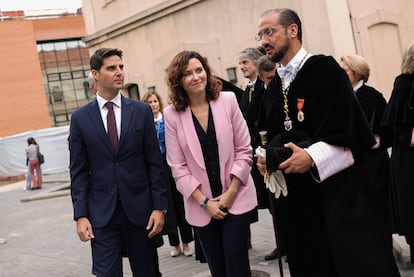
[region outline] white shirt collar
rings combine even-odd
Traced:
[[[163,116],[161,112],[158,112],[158,114],[156,118],[154,116],[154,122],[158,122],[162,121]]]
[[[360,88],[362,87],[364,83],[363,80],[359,80],[357,84],[353,87],[354,92],[355,92]]]
[[[247,87],[254,87],[257,80],[257,77],[254,81],[250,81],[250,79],[247,85]]]
[[[105,103],[110,101],[113,102],[116,107],[121,108],[121,95],[120,90],[118,93],[113,99],[109,100],[109,101],[103,98],[99,95],[99,90],[97,94],[96,93],[96,98],[100,109],[102,110],[104,107]]]
[[[279,77],[284,79],[284,84],[285,88],[289,85],[299,65],[301,68],[306,61],[311,55],[307,53],[307,51],[302,47],[296,54],[288,63],[286,66],[280,65],[280,66],[277,70]],[[301,63],[302,59],[304,61]]]
[[[303,64],[302,62],[301,66],[300,63],[302,60],[307,54],[306,50],[302,47],[296,54],[289,62],[286,67],[291,67],[293,70],[292,74],[293,73],[297,70],[295,69],[300,65],[301,67]]]

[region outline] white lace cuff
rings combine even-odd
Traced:
[[[351,150],[347,148],[331,145],[324,142],[317,142],[309,147],[304,149],[312,158],[315,163],[311,169],[311,173],[314,179],[318,182],[322,182],[331,176],[345,169],[354,164],[354,159]]]

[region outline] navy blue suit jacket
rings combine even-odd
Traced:
[[[121,102],[121,132],[117,151],[113,150],[105,129],[97,101],[90,102],[73,113],[71,119],[69,144],[70,150],[71,193],[75,220],[81,217],[87,217],[94,228],[101,228],[107,224],[114,212],[118,199],[118,192],[125,212],[128,218],[133,224],[143,226],[147,224],[150,215],[153,210],[162,210],[167,208],[166,189],[162,179],[162,161],[155,130],[152,111],[148,104],[122,97]]]

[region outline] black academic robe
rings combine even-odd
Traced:
[[[288,188],[288,195],[278,200],[281,204],[277,215],[281,220],[277,223],[286,235],[286,244],[290,270],[293,277],[322,276],[351,276],[355,277],[364,276],[389,277],[399,275],[391,250],[386,241],[385,231],[378,218],[374,216],[361,180],[357,165],[353,165],[320,183],[316,182],[309,173],[285,175]],[[293,124],[293,130],[305,132],[313,142],[322,141],[332,145],[348,147],[353,151],[355,158],[362,149],[370,148],[375,142],[367,123],[358,104],[347,76],[332,57],[318,55],[310,57],[299,71],[291,84],[288,96],[289,114]],[[259,128],[268,131],[268,141],[284,131],[285,115],[283,109],[283,100],[280,77],[276,76],[271,82],[263,98],[263,115],[259,123]],[[300,123],[297,118],[298,104],[303,98],[304,102],[303,109],[305,119]]]
[[[395,230],[393,222],[393,217],[394,210],[392,206],[392,191],[390,175],[390,159],[385,145],[381,143],[379,147],[375,149],[368,149],[363,151],[360,164],[361,172],[369,198],[374,206],[374,210],[378,212],[378,214],[387,228],[389,235],[389,243],[392,243],[392,234]],[[364,84],[355,93],[355,94],[372,132],[380,137],[380,142],[382,142],[383,132],[381,128],[381,122],[387,102],[381,93],[375,89]]]
[[[400,225],[399,233],[405,236],[408,243],[412,248],[414,245],[414,175],[414,147],[410,147],[410,142],[414,125],[414,95],[412,95],[410,104],[410,94],[414,94],[413,88],[414,82],[414,75],[403,74],[396,77],[392,94],[384,113],[382,124],[387,138],[388,146],[392,146],[391,163],[391,176],[393,184],[396,189],[396,194],[398,202]]]
[[[249,132],[250,133],[252,150],[254,151],[261,144],[258,127],[258,121],[261,108],[262,104],[262,100],[265,89],[263,80],[257,79],[255,83],[254,88],[252,95],[251,101],[249,103],[249,92],[250,88],[248,86],[242,94],[239,102],[239,106],[248,126]],[[269,208],[269,204],[268,191],[265,186],[263,177],[260,173],[255,165],[256,163],[256,158],[254,158],[251,174],[255,184],[258,202],[258,208],[261,209],[265,208]]]

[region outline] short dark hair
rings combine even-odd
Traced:
[[[296,24],[298,27],[298,35],[297,35],[300,42],[302,43],[302,26],[301,21],[297,13],[294,11],[290,9],[284,8],[275,8],[277,9],[266,10],[261,16],[261,18],[271,13],[279,14],[279,22],[275,22],[285,27],[287,27],[292,24]]]
[[[188,65],[190,59],[194,58],[200,61],[201,64],[206,73],[207,77],[206,96],[207,100],[214,100],[218,98],[222,85],[218,78],[213,75],[209,66],[206,59],[201,56],[198,52],[192,51],[182,51],[175,56],[171,62],[167,70],[166,81],[170,92],[169,97],[170,103],[174,106],[175,110],[180,111],[184,111],[189,104],[190,104],[188,96],[182,85],[182,80],[184,71]]]
[[[276,66],[276,63],[270,59],[267,55],[266,55],[259,57],[257,64],[257,70],[260,75],[263,72],[267,72],[274,71]]]
[[[99,71],[103,64],[103,60],[108,57],[116,55],[117,56],[121,58],[123,53],[121,50],[114,48],[101,48],[97,50],[96,50],[94,54],[91,56],[90,60],[90,64],[91,70],[95,70]]]

